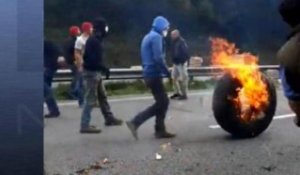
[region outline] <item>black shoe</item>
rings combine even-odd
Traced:
[[[170,99],[174,99],[180,96],[180,94],[176,93],[174,94],[171,96],[170,95]]]
[[[80,133],[85,134],[97,134],[102,132],[102,130],[97,128],[94,126],[88,126],[90,127],[82,128],[80,129]]]
[[[138,139],[137,128],[132,122],[128,121],[126,121],[126,124],[129,129],[131,132],[133,136],[137,141]]]
[[[181,95],[175,99],[178,100],[187,100],[189,98],[185,95],[186,96]]]
[[[112,119],[111,119],[105,122],[105,126],[119,126],[123,124],[123,121],[119,119],[115,118],[114,118]]]
[[[158,139],[169,138],[173,138],[177,135],[175,134],[169,133],[166,131],[162,131],[158,132],[155,132],[155,137]]]
[[[300,127],[300,117],[297,116],[294,118],[294,122],[297,127]]]
[[[44,118],[58,118],[60,114],[55,114],[57,115],[51,114],[48,114],[44,115]]]

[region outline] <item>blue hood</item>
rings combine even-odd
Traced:
[[[157,16],[153,21],[152,26],[154,30],[160,33],[164,30],[168,28],[170,24],[168,20],[165,18],[161,16]]]

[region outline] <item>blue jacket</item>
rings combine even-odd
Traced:
[[[142,61],[143,73],[144,78],[153,78],[157,77],[170,76],[170,71],[169,73],[168,68],[165,61],[165,53],[163,47],[163,40],[162,31],[168,28],[169,28],[169,24],[168,20],[163,17],[159,16],[154,19],[152,26],[152,30],[143,38],[141,45],[141,57]]]

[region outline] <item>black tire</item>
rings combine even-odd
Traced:
[[[230,133],[235,137],[246,138],[253,137],[257,136],[267,129],[271,122],[275,113],[277,101],[276,98],[276,90],[274,85],[264,74],[262,79],[266,82],[269,94],[269,105],[265,108],[264,115],[261,119],[256,119],[255,121],[247,122],[242,121],[236,108],[232,100],[228,99],[228,96],[235,97],[237,96],[236,88],[241,86],[239,82],[231,77],[229,74],[225,74],[217,83],[213,96],[213,103],[212,105],[215,118],[218,124],[226,131]]]

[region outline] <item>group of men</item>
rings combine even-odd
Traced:
[[[139,113],[126,123],[134,138],[138,140],[138,135],[137,131],[144,122],[153,117],[156,117],[154,130],[155,129],[155,138],[171,138],[176,135],[167,131],[165,124],[165,119],[168,109],[169,103],[169,99],[163,83],[163,77],[173,78],[175,92],[170,98],[172,99],[185,100],[188,98],[187,93],[187,86],[188,78],[186,65],[190,57],[188,53],[187,44],[181,36],[178,30],[172,30],[171,35],[172,41],[171,54],[174,64],[172,74],[170,73],[165,60],[165,50],[164,38],[167,36],[170,26],[169,20],[161,16],[157,16],[153,21],[150,32],[145,35],[141,44],[141,59],[143,70],[143,75],[146,86],[150,89],[155,101],[155,103]],[[71,85],[72,93],[78,100],[79,105],[83,108],[81,116],[81,133],[99,133],[102,131],[95,126],[90,125],[91,115],[92,110],[98,103],[105,120],[105,126],[111,126],[122,125],[123,121],[114,116],[109,105],[103,84],[103,78],[108,79],[110,74],[109,70],[103,63],[103,40],[107,35],[109,29],[104,18],[98,18],[92,23],[86,22],[82,24],[82,35],[79,28],[74,26],[70,28],[70,38],[65,46],[65,57],[71,68],[74,78]],[[278,53],[278,58],[280,62],[280,74],[285,95],[288,98],[291,109],[296,113],[295,124],[300,127],[300,83],[299,79],[300,71],[299,65],[300,54],[299,50],[300,44],[300,2],[297,0],[284,0],[280,6],[279,10],[284,20],[291,26],[292,30],[287,41]],[[52,79],[58,67],[57,58],[62,55],[54,44],[48,41],[45,41],[44,79],[45,101],[50,112],[44,117],[58,117],[60,113],[54,98],[51,88]]]
[[[101,17],[92,22],[84,22],[80,28],[76,26],[71,26],[69,31],[70,37],[65,43],[62,51],[51,41],[45,40],[44,45],[44,93],[45,101],[48,107],[49,114],[44,115],[47,118],[59,117],[60,112],[55,100],[51,87],[53,77],[56,71],[63,62],[62,60],[57,60],[60,56],[64,57],[72,72],[73,78],[71,85],[71,91],[70,93],[72,97],[78,99],[78,104],[82,108],[80,133],[101,133],[100,129],[90,124],[92,109],[98,105],[105,120],[105,126],[117,126],[122,125],[123,121],[115,117],[108,102],[103,83],[104,78],[108,79],[110,75],[110,71],[103,63],[103,40],[107,35],[109,28],[105,19]],[[138,139],[137,130],[145,121],[152,117],[156,116],[155,129],[155,138],[173,138],[175,134],[170,133],[166,130],[165,123],[165,119],[169,104],[169,98],[162,82],[164,77],[173,78],[174,93],[170,98],[180,100],[187,100],[188,78],[187,67],[187,63],[190,57],[188,51],[188,47],[185,41],[181,36],[179,30],[176,29],[171,32],[172,45],[171,46],[171,55],[174,64],[172,74],[170,73],[165,60],[166,53],[165,42],[165,37],[169,34],[170,25],[169,21],[161,16],[157,16],[153,21],[150,32],[143,38],[141,45],[141,58],[143,70],[143,75],[146,86],[150,89],[155,101],[155,103],[138,114],[131,120],[126,123],[134,138]]]

